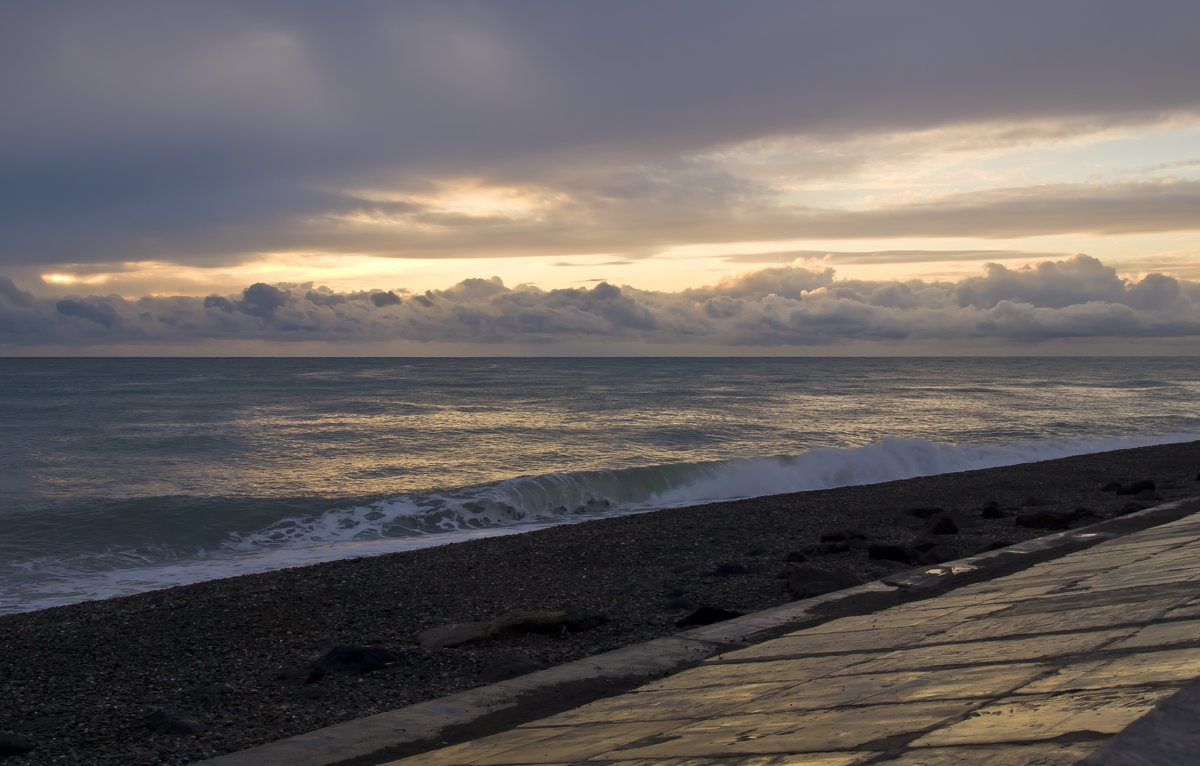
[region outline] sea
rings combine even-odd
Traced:
[[[11,613],[322,561],[395,552],[611,516],[706,502],[870,483],[1200,438],[1200,358],[403,358],[0,358],[0,613]]]

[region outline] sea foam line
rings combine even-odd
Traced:
[[[948,445],[917,439],[885,439],[879,443],[852,448],[814,448],[799,455],[735,459],[711,462],[642,467],[615,471],[599,471],[520,477],[489,484],[440,493],[400,496],[367,505],[331,510],[315,516],[285,518],[249,535],[231,536],[226,549],[238,553],[374,540],[421,538],[433,535],[452,543],[455,533],[571,523],[586,519],[779,494],[876,483],[925,476],[1004,466],[1126,448],[1200,440],[1200,432],[1149,437],[1067,441],[1045,441],[989,445]]]
[[[265,572],[322,562],[424,548],[482,537],[506,535],[601,517],[647,512],[665,508],[856,485],[1033,462],[1120,449],[1200,440],[1200,432],[1145,437],[967,446],[942,444],[916,439],[891,439],[855,448],[816,448],[798,455],[524,477],[443,493],[401,496],[368,505],[332,510],[314,516],[286,518],[249,535],[231,535],[222,550],[205,559],[87,573],[55,572],[55,576],[0,591],[0,613],[20,612],[240,575]]]

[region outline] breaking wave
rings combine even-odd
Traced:
[[[503,535],[608,516],[648,512],[664,508],[855,485],[1009,465],[1126,448],[1199,440],[1200,432],[1140,438],[1075,441],[1047,441],[1003,445],[957,446],[916,439],[890,439],[857,448],[817,448],[795,455],[521,477],[447,492],[402,495],[366,504],[282,517],[252,532],[215,531],[220,540],[207,549],[167,544],[126,550],[114,548],[84,555],[40,557],[12,564],[18,579],[0,592],[0,614],[30,610],[320,562],[430,547],[475,538]],[[206,503],[206,517],[215,525],[246,517],[248,501],[209,499],[229,515]]]
[[[403,495],[364,505],[326,511],[317,515],[285,518],[251,534],[231,535],[225,549],[242,553],[274,549],[329,545],[353,541],[392,540],[438,536],[451,543],[459,532],[514,531],[616,515],[770,495],[877,483],[923,476],[1005,466],[1118,449],[1196,440],[1200,433],[1138,438],[1077,441],[1047,441],[1000,445],[961,446],[935,443],[918,439],[886,439],[877,444],[853,448],[816,448],[797,455],[642,467],[613,471],[595,471],[520,477],[475,487],[438,493]]]

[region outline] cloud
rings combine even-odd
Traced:
[[[1061,255],[1056,253],[1009,250],[899,250],[855,251],[793,250],[761,253],[737,253],[719,256],[720,260],[731,263],[755,264],[776,263],[790,263],[796,261],[820,261],[831,264],[867,264],[880,265],[919,262],[948,262],[985,261],[1003,258],[1045,259]]]
[[[247,314],[268,320],[274,316],[275,310],[287,305],[291,292],[263,283],[257,283],[245,289],[243,293],[243,299],[240,305]]]
[[[866,236],[975,236],[989,238],[1023,237],[1071,232],[1103,235],[1200,229],[1200,182],[1180,182],[1176,183],[1056,184],[952,194],[926,202],[893,206],[871,211],[834,213],[814,216],[813,229],[828,236],[850,236],[855,227]]]
[[[641,290],[602,282],[589,289],[542,290],[525,286],[509,288],[498,279],[469,279],[445,289],[416,294],[400,289],[343,293],[296,284],[255,284],[234,295],[151,297],[129,300],[116,296],[75,296],[60,300],[35,298],[0,279],[0,342],[9,348],[156,345],[182,353],[199,342],[268,341],[277,349],[308,341],[336,342],[345,352],[362,343],[460,344],[474,348],[516,343],[531,353],[551,342],[592,349],[624,343],[734,349],[745,347],[814,348],[869,341],[895,346],[948,342],[1031,344],[1057,339],[1167,339],[1200,337],[1200,284],[1153,273],[1137,280],[1125,280],[1094,257],[1080,255],[1014,269],[992,263],[983,275],[954,282],[838,280],[832,270],[814,271],[794,266],[772,267],[721,280],[710,287],[673,292]]]
[[[35,297],[30,293],[22,290],[17,287],[12,280],[6,277],[0,276],[0,297],[15,306],[22,306],[26,307],[34,305]]]
[[[849,236],[857,225],[884,232],[1127,231],[1195,226],[1194,188],[1116,188],[1087,194],[1073,205],[1069,188],[944,200],[904,210],[849,212],[778,208],[776,180],[752,171],[729,147],[802,138],[799,147],[826,147],[823,155],[788,168],[796,176],[835,175],[864,167],[864,157],[837,153],[860,138],[987,124],[989,142],[1049,141],[1114,124],[1147,124],[1200,110],[1193,74],[1200,66],[1191,32],[1200,25],[1200,6],[1171,0],[1134,4],[1084,2],[980,4],[933,0],[914,5],[858,1],[820,4],[766,1],[747,6],[707,0],[657,2],[305,4],[227,0],[182,4],[65,1],[0,5],[0,224],[6,235],[0,263],[14,265],[154,260],[225,265],[261,253],[293,250],[457,257],[543,252],[563,254],[782,235]],[[426,202],[365,200],[355,190],[374,188],[416,198],[463,178],[547,195],[547,208],[524,216],[502,208],[483,215]]]
[[[396,305],[401,305],[401,299],[391,291],[385,292],[373,292],[370,296],[371,303],[377,308],[381,308],[385,306]]]

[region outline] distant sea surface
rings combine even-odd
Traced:
[[[425,546],[606,516],[712,501],[875,482],[1200,438],[1200,358],[770,359],[0,359],[0,612],[16,612],[238,574]]]

